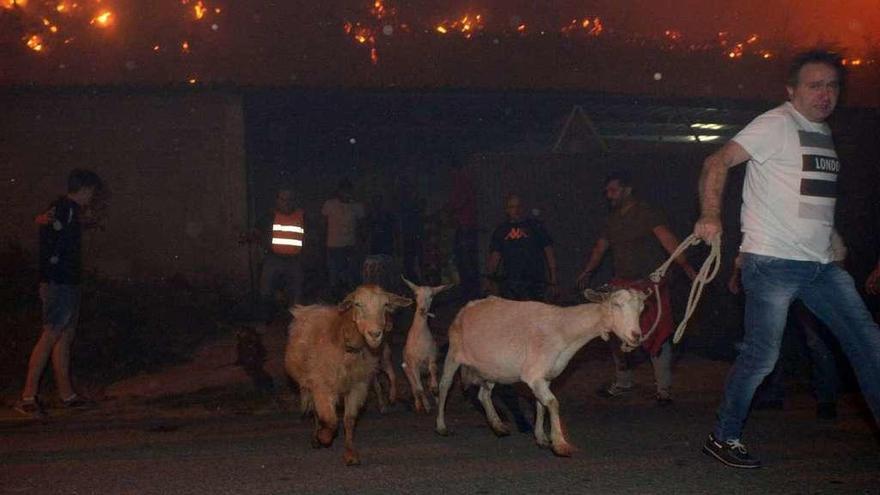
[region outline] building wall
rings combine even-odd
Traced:
[[[0,193],[6,205],[0,220],[0,239],[3,247],[18,243],[29,253],[35,253],[37,240],[34,216],[45,210],[48,204],[66,191],[66,177],[71,168],[92,168],[103,178],[111,193],[106,208],[100,212],[100,228],[87,231],[84,238],[84,262],[101,276],[145,282],[179,275],[196,286],[244,283],[248,277],[247,251],[236,243],[247,224],[247,195],[242,104],[239,96],[230,94],[146,91],[61,91],[41,90],[0,92],[0,105],[4,110],[0,125]]]

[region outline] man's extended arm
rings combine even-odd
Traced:
[[[583,271],[579,275],[577,280],[579,285],[586,285],[592,273],[599,265],[603,257],[609,246],[608,240],[601,236],[596,242],[593,247],[589,258]]]
[[[665,225],[661,224],[653,228],[652,230],[654,234],[667,253],[671,255],[678,247],[680,242],[676,235]],[[690,279],[693,280],[696,276],[696,272],[692,266],[691,266],[682,252],[675,260],[681,267]]]
[[[694,234],[708,242],[722,233],[721,221],[721,213],[724,189],[726,182],[728,169],[749,159],[750,155],[742,146],[731,140],[714,153],[705,159],[698,185],[701,210],[701,215],[694,227]]]

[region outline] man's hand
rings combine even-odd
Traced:
[[[51,223],[55,220],[55,207],[53,207],[35,217],[35,224],[42,226],[47,225]]]
[[[880,263],[879,263],[872,272],[871,272],[866,280],[865,285],[866,292],[871,295],[876,295],[880,294]]]
[[[694,229],[694,234],[707,243],[708,243],[721,236],[722,228],[720,217],[719,215],[703,214],[696,223]]]
[[[585,289],[589,284],[592,275],[592,271],[585,270],[579,274],[577,278],[577,286],[581,289]]]
[[[727,283],[727,287],[730,292],[735,295],[738,295],[740,291],[740,283],[738,273],[732,274]]]

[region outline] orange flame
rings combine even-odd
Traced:
[[[13,7],[25,8],[27,4],[27,0],[3,0],[0,4],[3,8],[10,9],[15,8]]]
[[[206,15],[207,9],[204,4],[201,0],[196,2],[193,8],[194,10],[196,20],[201,20]]]
[[[26,46],[34,51],[39,52],[43,50],[44,48],[42,37],[38,35],[34,34],[26,39]]]
[[[567,35],[573,34],[577,32],[584,32],[588,35],[593,36],[598,36],[603,32],[604,28],[602,21],[597,15],[592,18],[586,17],[583,19],[574,19],[567,25],[560,29],[560,33]]]
[[[464,16],[457,20],[451,21],[444,20],[434,28],[439,34],[446,34],[452,31],[456,31],[464,35],[465,38],[471,38],[474,33],[483,29],[484,25],[483,18],[481,14],[472,15],[467,12]]]
[[[113,16],[112,12],[108,11],[103,11],[92,19],[90,22],[90,24],[103,28],[107,27],[111,24],[113,20]]]

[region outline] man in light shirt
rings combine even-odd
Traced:
[[[750,454],[740,439],[756,387],[775,368],[789,307],[794,300],[799,300],[829,327],[849,359],[876,422],[880,416],[880,331],[857,291],[852,277],[832,261],[831,233],[834,225],[836,186],[840,165],[826,120],[836,107],[845,72],[838,54],[817,50],[798,55],[791,66],[786,85],[789,101],[757,117],[724,146],[704,161],[699,187],[701,213],[693,232],[708,242],[720,236],[722,196],[729,168],[747,161],[741,214],[742,242],[742,280],[746,298],[744,345],[729,373],[715,426],[702,450],[732,468],[758,468],[762,463]]]
[[[338,183],[336,196],[323,203],[322,214],[326,218],[327,234],[326,244],[327,250],[327,264],[330,290],[345,294],[358,284],[360,268],[356,260],[357,230],[357,222],[365,217],[364,205],[353,200],[353,187],[350,181],[344,179]]]

